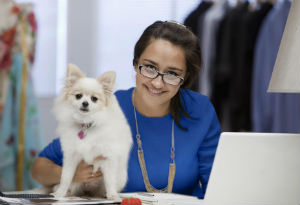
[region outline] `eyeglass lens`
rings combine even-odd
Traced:
[[[159,72],[152,68],[149,68],[145,66],[140,66],[140,70],[141,74],[145,76],[153,79],[157,77],[159,74]],[[176,76],[172,74],[161,74],[164,82],[173,85],[178,85],[181,81],[181,79]]]

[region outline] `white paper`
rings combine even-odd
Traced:
[[[120,194],[121,199],[122,198],[127,198],[132,197],[141,199],[142,203],[146,205],[148,204],[151,205],[204,205],[204,202],[196,197],[192,196],[178,194],[168,193],[155,193],[141,192],[137,192],[135,193],[124,193]]]

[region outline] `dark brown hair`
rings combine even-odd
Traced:
[[[138,63],[140,57],[144,51],[153,39],[163,39],[168,41],[175,45],[180,46],[183,50],[185,54],[186,66],[187,69],[183,84],[182,83],[181,88],[186,89],[190,88],[197,76],[200,69],[201,63],[201,55],[199,41],[197,37],[192,33],[192,31],[185,26],[176,22],[170,21],[156,21],[151,25],[147,27],[137,42],[134,49],[134,55],[133,64],[135,67]],[[180,123],[180,117],[185,116],[189,118],[193,119],[185,110],[181,101],[181,93],[180,88],[176,95],[171,99],[170,108],[170,112],[176,123],[182,129],[187,130]]]

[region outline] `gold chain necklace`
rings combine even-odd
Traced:
[[[166,192],[171,193],[172,191],[174,180],[176,167],[174,157],[175,159],[175,154],[174,135],[174,118],[172,121],[172,142],[171,153],[170,155],[171,161],[169,165],[168,184],[166,188],[161,189],[157,189],[153,187],[150,183],[146,167],[142,145],[142,141],[141,141],[139,132],[137,119],[135,106],[134,105],[134,90],[133,93],[133,101],[134,113],[136,125],[136,138],[138,146],[138,156],[140,167],[141,169],[144,182],[147,192],[166,193]]]

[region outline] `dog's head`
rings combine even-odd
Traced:
[[[84,75],[76,65],[69,64],[66,78],[64,87],[56,103],[55,107],[59,107],[62,102],[64,107],[73,113],[71,115],[84,121],[86,121],[99,112],[109,106],[111,96],[113,95],[113,88],[115,81],[116,76],[115,72],[107,72],[98,77],[97,79],[93,78],[89,78]],[[59,109],[63,112],[63,110]]]

